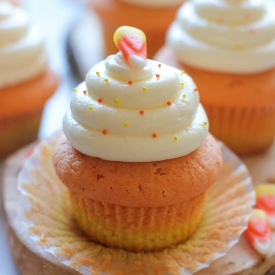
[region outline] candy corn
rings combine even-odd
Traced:
[[[263,255],[267,255],[271,246],[272,233],[270,225],[268,221],[268,219],[267,215],[263,210],[257,209],[253,209],[252,211],[252,215],[249,220],[248,223],[248,227],[246,231],[244,233],[247,239],[254,249],[258,252]]]
[[[134,69],[143,69],[146,64],[147,60],[146,37],[144,33],[140,30],[135,28],[126,26],[121,26],[123,27],[118,28],[115,33],[114,36],[114,41],[116,45],[121,52],[123,56],[130,66]]]
[[[256,208],[264,210],[267,214],[268,216],[269,222],[272,228],[275,229],[275,184],[264,183],[259,185],[255,188],[256,192]]]

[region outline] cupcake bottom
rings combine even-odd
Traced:
[[[33,141],[37,138],[42,114],[45,102],[56,90],[59,80],[56,73],[49,69],[41,75],[31,80],[21,83],[17,85],[1,89],[0,92],[1,96],[0,109],[0,158],[5,157],[14,151],[27,144]]]
[[[97,202],[91,199],[70,191],[70,196],[72,205],[72,209],[78,224],[83,231],[95,241],[101,244],[116,248],[119,248],[131,251],[146,251],[159,250],[170,247],[186,240],[195,230],[201,218],[206,196],[205,192],[187,201],[163,207],[127,207],[101,202]]]
[[[117,53],[118,50],[113,41],[113,36],[117,28],[125,25],[135,27],[141,29],[146,34],[147,44],[147,54],[148,58],[152,58],[159,48],[164,44],[165,40],[166,31],[173,20],[175,16],[176,12],[180,5],[169,7],[161,8],[147,7],[129,4],[116,0],[90,0],[89,2],[91,7],[100,17],[103,29],[103,35],[105,43],[105,50],[106,56]]]
[[[275,69],[271,69],[267,71],[255,74],[243,75],[213,72],[195,68],[179,62],[168,47],[164,47],[156,54],[155,59],[166,64],[182,69],[192,77],[198,88],[200,95],[200,100],[204,107],[210,123],[210,132],[218,139],[222,141],[236,153],[240,155],[244,155],[261,152],[268,148],[274,142],[275,132]]]
[[[36,140],[39,130],[40,123],[42,115],[42,110],[40,110],[35,112],[21,116],[16,116],[5,119],[0,119],[0,141],[1,139],[0,148],[0,158],[7,156],[15,150],[31,142]]]

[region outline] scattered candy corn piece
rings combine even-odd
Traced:
[[[135,28],[126,26],[121,26],[123,27],[118,28],[115,33],[114,36],[114,41],[119,50],[121,51],[125,59],[132,68],[137,69],[142,69],[146,65],[147,59],[146,37],[144,33],[140,30]]]
[[[272,233],[270,225],[268,221],[268,219],[267,215],[263,210],[257,209],[253,209],[252,211],[252,215],[249,220],[248,223],[248,227],[244,233],[244,234],[249,242],[256,251],[263,255],[265,255],[268,253],[271,246]]]
[[[267,214],[268,216],[269,222],[272,228],[275,229],[275,184],[267,183],[266,183],[258,185],[255,189],[256,191],[256,208],[264,210]]]

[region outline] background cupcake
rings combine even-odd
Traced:
[[[137,29],[124,27],[119,29],[115,36],[116,43],[121,51],[116,55],[111,55],[104,61],[94,66],[87,74],[86,81],[77,87],[71,101],[71,108],[65,116],[63,124],[66,137],[62,137],[56,147],[53,159],[55,170],[59,178],[69,189],[74,214],[79,225],[94,241],[109,246],[134,251],[148,251],[162,249],[176,244],[188,238],[196,229],[201,217],[207,191],[217,178],[221,170],[221,152],[214,138],[208,134],[208,120],[200,103],[196,87],[190,77],[178,70],[151,60],[146,60],[146,47],[143,33]],[[127,47],[133,39],[140,48]]]
[[[148,47],[148,56],[150,59],[163,44],[164,44],[165,36],[167,29],[174,18],[177,10],[184,1],[185,0],[160,0],[162,1],[152,0],[148,1],[142,0],[89,0],[89,5],[100,17],[103,29],[103,35],[105,43],[106,56],[111,54],[115,54],[117,50],[113,42],[112,37],[116,29],[121,26],[124,25],[132,26],[143,30],[146,34]]]
[[[155,56],[157,60],[182,68],[193,78],[200,91],[201,101],[204,106],[210,121],[210,132],[223,141],[238,154],[254,153],[264,150],[272,143],[275,135],[275,22],[274,16],[275,4],[271,1],[202,1],[194,0],[186,3],[178,12],[176,21],[171,25],[167,34],[166,46]]]
[[[43,107],[46,101],[53,93],[56,89],[58,83],[58,79],[56,75],[52,70],[48,68],[47,57],[45,52],[43,38],[40,31],[34,27],[30,26],[28,16],[22,8],[14,6],[6,1],[0,1],[0,93],[1,97],[0,106],[0,157],[4,157],[13,151],[30,142],[36,139],[38,133]]]

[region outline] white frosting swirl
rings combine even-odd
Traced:
[[[37,76],[45,70],[47,66],[47,58],[44,47],[43,37],[38,29],[29,26],[29,18],[23,9],[12,5],[4,1],[0,1],[0,88],[16,84],[30,79]]]
[[[178,12],[176,21],[172,23],[167,34],[167,43],[173,50],[179,60],[189,65],[200,68],[215,71],[234,73],[256,73],[275,67],[275,1],[249,0],[194,0],[189,2],[182,6]]]
[[[71,100],[71,109],[66,115],[63,122],[65,134],[72,146],[84,154],[108,160],[134,162],[140,162],[155,161],[179,157],[185,155],[198,148],[203,142],[208,132],[208,121],[205,113],[199,102],[199,96],[194,84],[190,77],[178,70],[163,64],[159,67],[157,62],[148,59],[146,66],[141,70],[135,70],[129,67],[120,53],[110,56],[104,61],[94,66],[88,73],[86,77],[86,82],[79,85]],[[103,133],[104,129],[108,132]]]
[[[183,0],[119,0],[122,2],[139,6],[157,7],[166,7],[170,6],[170,7],[182,4],[185,1]]]

